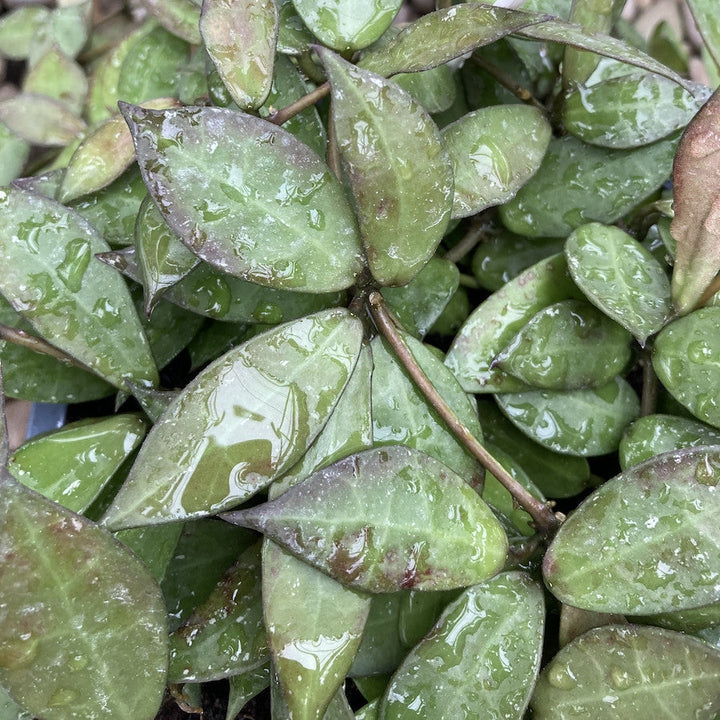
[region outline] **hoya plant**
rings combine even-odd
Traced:
[[[401,0],[143,0],[137,4],[58,0],[57,6],[21,5],[0,17],[0,49],[13,84],[0,99],[0,350],[5,396],[69,406],[72,423],[11,449],[0,441],[0,719],[148,720],[189,716],[290,720],[551,719],[713,720],[720,715],[720,210],[720,94],[687,79],[687,58],[666,27],[645,43],[620,16],[623,0],[528,0],[519,8],[448,2],[407,24],[394,24]],[[718,80],[720,36],[714,0],[691,0],[711,84]]]

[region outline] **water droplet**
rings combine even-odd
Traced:
[[[610,669],[610,677],[612,685],[619,690],[623,690],[627,689],[636,683],[636,679],[625,670],[618,666],[612,665]]]
[[[707,456],[705,456],[699,460],[694,473],[695,478],[699,483],[710,486],[716,486],[720,478],[716,469],[712,464]]]
[[[17,639],[6,642],[0,647],[0,666],[12,670],[20,668],[32,662],[37,654],[39,641],[29,635]]]
[[[77,692],[68,688],[58,688],[51,696],[48,704],[52,707],[65,706],[70,704],[79,697]]]
[[[556,662],[548,669],[548,681],[554,688],[565,690],[571,690],[577,687],[577,678],[568,665]]]
[[[701,340],[690,343],[687,350],[689,359],[693,362],[701,364],[707,364],[712,355],[712,349],[705,340]]]

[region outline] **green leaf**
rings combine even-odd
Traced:
[[[502,573],[490,581],[469,588],[445,610],[433,629],[410,653],[395,673],[387,689],[378,714],[379,720],[394,720],[435,717],[467,717],[470,711],[476,717],[512,720],[520,720],[529,702],[533,685],[539,671],[544,623],[544,605],[542,591],[524,572]]]
[[[720,601],[717,579],[720,569],[719,534],[716,519],[720,506],[720,496],[716,484],[720,478],[720,454],[717,447],[698,447],[663,454],[631,468],[601,486],[562,525],[545,557],[543,569],[548,586],[559,599],[573,606],[594,611],[627,614],[651,614],[692,608]]]
[[[11,131],[5,124],[0,123],[0,184],[4,185],[8,184],[21,174],[30,154],[30,144]]]
[[[551,305],[538,312],[494,359],[493,364],[529,385],[544,389],[567,390],[595,387],[606,384],[625,368],[630,358],[630,334],[588,303],[575,300],[566,300]]]
[[[253,698],[269,686],[271,669],[269,663],[241,674],[228,677],[229,685],[229,696],[226,720],[234,720],[243,707]]]
[[[229,3],[224,0],[204,0],[199,25],[205,47],[222,80],[236,104],[243,109],[251,110],[260,107],[268,96],[273,78],[273,67],[278,29],[278,13],[274,0],[245,0]]]
[[[409,94],[390,81],[351,65],[329,51],[318,50],[326,70],[331,87],[333,123],[344,170],[352,190],[361,234],[370,270],[381,285],[403,285],[413,279],[433,255],[448,225],[453,195],[452,165],[439,130],[425,110],[416,103]]]
[[[322,43],[343,53],[367,47],[380,37],[391,24],[401,5],[403,0],[325,0],[321,3],[311,0],[293,0],[293,4],[297,12],[307,26]]]
[[[355,720],[377,720],[378,716],[377,714],[379,709],[379,699],[376,699],[371,702],[366,704],[355,713]]]
[[[6,231],[0,239],[0,249],[4,270],[0,279],[0,291],[10,302],[47,340],[79,360],[109,382],[123,390],[125,378],[153,385],[158,383],[157,371],[127,288],[121,278],[93,258],[94,253],[108,250],[107,246],[89,225],[75,213],[51,200],[10,187],[0,190],[0,219]]]
[[[543,113],[535,107],[511,105],[501,105],[474,111],[464,116],[444,129],[442,133],[452,162],[455,181],[452,217],[457,218],[473,215],[489,207],[509,201],[539,168],[551,137],[551,128]]]
[[[3,608],[3,621],[0,625],[0,682],[10,693],[14,700],[34,715],[53,720],[81,717],[91,719],[127,717],[146,720],[154,718],[162,699],[167,668],[167,645],[165,607],[158,586],[141,563],[95,524],[51,502],[12,480],[3,469],[0,484],[0,546],[4,547],[0,567],[0,604]]]
[[[661,186],[670,174],[677,138],[673,137],[642,147],[629,150],[614,150],[587,145],[569,135],[562,138],[552,138],[540,169],[530,181],[523,186],[512,201],[500,207],[501,219],[507,228],[519,234],[534,237],[566,237],[573,229],[592,221],[611,223],[623,216]],[[569,184],[565,178],[573,178]]]
[[[708,51],[710,53],[716,64],[720,66],[720,23],[715,12],[716,9],[712,0],[688,0],[688,6],[695,20],[696,25]]]
[[[685,418],[661,414],[653,414],[638,419],[629,427],[620,443],[619,452],[620,465],[623,470],[665,452],[701,445],[720,445],[720,431],[698,422]]]
[[[279,22],[277,46],[278,53],[289,55],[300,55],[307,50],[309,45],[315,42],[315,38],[307,28],[298,14],[292,0],[276,0],[276,5],[278,10]]]
[[[434,115],[448,110],[456,100],[457,88],[452,71],[446,64],[428,70],[415,73],[405,73],[393,75],[393,81],[415,98],[420,105],[424,107],[427,112]]]
[[[221,580],[204,603],[197,608],[184,624],[170,635],[170,664],[168,678],[170,682],[196,682],[213,680],[248,671],[265,664],[269,659],[262,614],[260,575],[260,543],[256,542],[242,554]]]
[[[85,46],[88,40],[92,17],[92,0],[79,0],[78,2],[60,3],[50,14],[46,21],[40,25],[34,35],[29,49],[28,60],[29,66],[34,66],[45,53],[53,47],[57,47],[61,52],[71,58],[75,58]]]
[[[114,534],[115,538],[131,550],[145,565],[158,583],[162,582],[168,566],[174,555],[183,530],[183,522],[157,526],[151,526],[122,530]]]
[[[670,323],[656,338],[652,359],[654,369],[658,377],[672,396],[698,418],[716,427],[720,427],[720,405],[714,389],[720,381],[720,339],[717,333],[717,328],[720,321],[720,308],[708,307],[693,312]]]
[[[32,144],[51,147],[63,147],[78,137],[86,128],[85,123],[62,102],[39,94],[21,93],[0,101],[0,120],[13,132],[21,138]]]
[[[619,614],[599,613],[580,609],[562,603],[560,613],[560,626],[558,636],[559,645],[561,648],[590,629],[607,625],[627,624],[624,616]]]
[[[49,9],[41,5],[21,5],[3,14],[0,20],[0,54],[11,60],[23,60],[27,59],[36,32],[48,19],[50,15]]]
[[[251,497],[294,464],[303,455],[327,421],[357,361],[363,332],[359,320],[342,308],[299,319],[252,338],[208,366],[176,398],[151,431],[126,482],[103,520],[111,529],[162,522],[217,513]]]
[[[265,286],[325,293],[350,287],[363,266],[356,226],[341,186],[327,166],[294,136],[262,119],[220,108],[184,108],[162,112],[122,106],[133,136],[143,177],[168,225],[194,253],[222,271]]]
[[[651,253],[632,237],[618,228],[591,223],[580,227],[571,234],[566,243],[565,252],[569,269],[573,279],[590,301],[606,314],[628,330],[644,345],[648,337],[661,329],[671,314],[670,285],[664,269]]]
[[[165,29],[188,42],[195,45],[201,44],[202,40],[199,29],[200,9],[199,4],[190,0],[142,0],[142,4],[159,22]]]
[[[686,126],[708,97],[709,91],[702,85],[692,94],[671,80],[655,75],[635,73],[609,79],[590,86],[573,89],[565,96],[562,114],[563,123],[566,129],[584,142],[611,148],[630,148],[655,142]]]
[[[484,301],[470,316],[462,327],[448,352],[445,363],[451,369],[466,392],[482,393],[489,392],[516,392],[526,388],[525,384],[492,366],[493,359],[537,312],[550,304],[570,298],[583,299],[582,295],[570,278],[565,259],[562,255],[553,255],[533,266],[518,276]]]
[[[572,720],[591,717],[595,720],[613,720],[632,717],[638,720],[652,720],[660,714],[679,720],[713,720],[720,707],[717,691],[720,674],[720,653],[705,643],[682,634],[656,628],[636,626],[607,626],[589,631],[562,649],[541,674],[532,699],[533,717],[537,720]]]
[[[88,90],[88,83],[85,73],[80,65],[56,48],[52,47],[46,52],[28,72],[23,81],[23,92],[47,96],[62,103],[75,115],[81,115]]]
[[[85,512],[125,459],[143,440],[146,430],[146,424],[139,416],[127,414],[69,424],[57,431],[29,440],[13,453],[8,468],[15,478],[35,491],[75,512]]]
[[[674,215],[670,229],[677,246],[672,278],[672,296],[674,304],[680,314],[687,314],[698,304],[705,290],[720,269],[720,255],[718,240],[720,233],[720,172],[717,161],[720,153],[720,140],[716,131],[720,116],[720,92],[716,91],[687,127],[679,144],[673,168],[673,179]]]
[[[400,589],[438,590],[464,586],[492,577],[504,565],[508,539],[489,509],[472,488],[445,466],[427,455],[399,446],[388,446],[353,455],[320,471],[271,502],[225,515],[228,520],[260,531],[298,556],[349,586],[371,592],[390,592]]]

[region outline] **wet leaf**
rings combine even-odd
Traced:
[[[185,108],[161,112],[122,106],[132,132],[143,177],[168,225],[194,253],[220,270],[265,286],[316,292],[336,291],[351,286],[362,267],[357,229],[341,186],[327,166],[309,149],[284,130],[261,119],[220,108]]]
[[[41,5],[29,4],[31,5],[22,5],[4,13],[0,21],[0,54],[11,60],[24,60],[28,57],[33,39],[37,31],[48,19],[50,15],[49,9]]]
[[[9,187],[0,192],[0,217],[7,232],[0,239],[0,252],[5,270],[0,278],[0,290],[18,312],[34,326],[48,341],[75,357],[117,388],[124,389],[124,378],[154,385],[158,382],[157,371],[126,286],[119,276],[93,258],[94,253],[108,250],[107,246],[88,224],[74,212],[46,198]]]
[[[663,138],[685,127],[708,97],[709,91],[700,85],[693,95],[671,80],[655,75],[635,73],[609,79],[590,86],[573,89],[564,99],[562,118],[567,130],[585,142],[611,148],[630,148],[648,144]]]
[[[305,24],[323,44],[343,53],[364,48],[370,45],[381,36],[390,25],[401,6],[403,0],[324,0],[321,4],[311,0],[293,0],[293,5]]]
[[[387,689],[378,714],[380,720],[438,717],[467,717],[470,711],[475,717],[521,719],[529,702],[533,685],[539,671],[544,623],[544,605],[542,591],[525,573],[514,572],[501,574],[489,581],[469,588],[446,609],[429,635],[413,649],[395,673]]]
[[[561,648],[590,629],[607,625],[615,625],[627,623],[623,615],[616,614],[600,613],[580,609],[562,603],[560,613],[560,625],[558,635],[558,641]]]
[[[61,102],[40,94],[22,93],[0,101],[0,119],[10,130],[23,139],[35,145],[58,147],[65,146],[81,134],[86,126],[84,122]]]
[[[575,300],[566,300],[551,305],[538,312],[494,359],[493,364],[529,385],[545,389],[568,390],[595,387],[606,384],[624,369],[630,359],[630,334],[588,303]]]
[[[265,664],[269,659],[262,614],[260,575],[260,543],[256,542],[243,553],[218,584],[204,603],[197,608],[184,624],[170,635],[170,664],[168,678],[170,682],[198,682],[218,679],[251,670]]]
[[[154,718],[162,699],[167,668],[167,643],[164,602],[156,583],[141,563],[95,524],[41,497],[8,477],[3,469],[0,484],[0,544],[4,549],[0,565],[0,602],[5,610],[0,630],[0,681],[16,701],[33,714],[53,720],[82,716],[89,719],[131,717],[143,720]]]
[[[84,512],[130,453],[141,443],[146,431],[146,424],[139,416],[126,414],[93,421],[82,421],[68,425],[57,431],[29,440],[13,453],[8,468],[15,478],[35,491],[75,512]]]
[[[428,113],[435,114],[448,110],[453,104],[456,98],[457,90],[451,69],[445,64],[428,70],[415,73],[401,73],[393,76],[393,81],[416,99],[419,104],[425,108]]]
[[[565,454],[589,457],[606,454],[616,450],[625,429],[638,415],[640,410],[639,399],[630,385],[620,376],[605,385],[592,389],[561,391],[546,390],[497,395],[496,399],[503,413],[526,435],[546,448]]]
[[[253,698],[269,686],[271,669],[269,663],[239,675],[229,676],[229,696],[226,720],[234,720],[243,707]]]
[[[720,673],[720,653],[705,643],[682,634],[656,628],[636,626],[609,626],[592,630],[578,638],[561,650],[541,674],[532,699],[533,717],[539,720],[571,720],[591,717],[597,720],[612,720],[632,717],[638,720],[651,720],[661,713],[679,720],[712,720],[720,707],[717,690]]]
[[[720,24],[718,20],[712,0],[688,0],[688,6],[695,20],[696,25],[708,51],[711,55],[717,65],[720,65]]]
[[[377,720],[380,700],[376,699],[371,702],[366,704],[355,713],[355,720]]]
[[[720,233],[720,174],[717,161],[720,145],[717,129],[720,116],[720,93],[716,91],[685,130],[679,144],[673,168],[674,217],[671,224],[671,234],[678,244],[672,278],[672,294],[674,305],[680,314],[686,314],[695,307],[707,287],[720,269],[720,256],[718,240]]]
[[[692,608],[720,601],[717,579],[720,572],[720,557],[716,519],[720,498],[716,484],[720,476],[720,454],[717,447],[698,447],[663,454],[631,468],[605,483],[580,505],[561,527],[545,557],[543,569],[547,585],[562,602],[593,611],[627,614],[651,614]]]
[[[54,47],[47,51],[28,72],[23,81],[23,93],[43,95],[59,101],[65,105],[76,117],[81,115],[88,89],[88,84],[86,76],[81,66],[59,50]]]
[[[273,67],[278,29],[278,13],[274,0],[243,0],[229,3],[224,0],[204,0],[199,25],[205,47],[221,78],[236,104],[242,109],[252,110],[262,106],[270,91],[273,75]]]
[[[192,0],[142,0],[142,4],[158,21],[168,31],[192,44],[198,45],[203,41],[199,30],[200,6]]]
[[[114,534],[115,538],[131,550],[145,565],[158,583],[162,581],[170,561],[173,557],[180,537],[183,530],[183,523],[175,523],[159,526],[151,526],[122,530]]]
[[[170,406],[151,431],[126,482],[104,520],[111,529],[164,522],[215,513],[234,506],[258,492],[299,460],[327,421],[357,361],[362,333],[360,321],[342,308],[318,313],[258,335],[214,362],[194,379]]]
[[[0,122],[0,184],[4,185],[8,184],[19,176],[22,172],[28,160],[30,153],[30,144],[15,134],[4,124]]]
[[[279,19],[277,46],[278,53],[289,55],[300,55],[307,50],[308,46],[315,42],[315,38],[305,25],[296,10],[292,0],[276,0]]]
[[[466,392],[516,392],[526,388],[525,384],[496,368],[491,368],[492,361],[524,325],[539,311],[552,303],[571,298],[583,299],[582,295],[570,278],[565,259],[562,255],[553,255],[531,267],[488,298],[471,314],[456,337],[446,357],[445,364],[451,369]]]
[[[400,73],[415,72],[438,66],[495,41],[526,26],[547,20],[548,16],[521,12],[498,7],[490,7],[473,3],[469,3],[438,10],[423,16],[403,29],[396,38],[376,50],[368,51],[358,63],[361,67],[384,76]]]
[[[623,216],[661,186],[670,175],[677,138],[673,136],[650,145],[630,150],[614,150],[587,145],[569,135],[562,138],[551,139],[541,167],[531,180],[522,187],[513,200],[499,208],[501,219],[507,228],[519,234],[534,237],[566,237],[573,229],[593,221],[611,223]]]
[[[452,218],[464,217],[475,214],[489,207],[509,201],[539,168],[551,137],[551,127],[540,110],[531,106],[501,105],[473,111],[442,130],[452,163],[455,182]]]
[[[717,333],[717,328],[720,321],[720,308],[708,307],[696,311],[669,324],[657,337],[652,358],[653,366],[658,377],[672,396],[698,418],[716,427],[720,427],[720,404],[714,389],[720,378],[720,339]]]
[[[351,65],[332,53],[318,50],[330,80],[332,100],[331,111],[343,167],[352,189],[359,226],[370,270],[381,285],[404,285],[415,277],[434,253],[449,223],[453,192],[452,167],[439,130],[425,110],[416,103],[409,94],[390,81]]]
[[[590,301],[634,335],[643,346],[649,336],[660,330],[671,314],[670,287],[664,268],[640,243],[619,228],[592,223],[580,227],[571,234],[566,243],[565,252],[569,269],[573,279]]]
[[[710,605],[669,613],[664,613],[633,618],[633,621],[665,628],[701,637],[699,633],[703,630],[720,625],[720,604],[715,603]]]
[[[266,326],[252,326],[245,324],[226,323],[215,321],[206,322],[187,347],[191,363],[191,371],[199,369],[205,365],[252,336],[267,329]],[[250,332],[257,329],[258,333]]]
[[[659,454],[687,447],[702,445],[720,445],[720,431],[690,419],[661,414],[654,414],[639,418],[629,427],[620,443],[619,452],[620,465],[623,470]]]
[[[508,542],[498,522],[473,489],[444,465],[424,454],[399,446],[389,446],[353,455],[318,472],[274,501],[226,515],[228,520],[260,531],[298,556],[349,586],[371,592],[389,592],[400,589],[438,590],[464,586],[493,576],[504,564]]]

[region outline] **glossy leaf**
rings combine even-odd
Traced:
[[[284,130],[261,119],[220,108],[184,108],[162,112],[122,106],[132,132],[143,177],[168,225],[194,253],[220,270],[266,286],[320,292],[343,289],[352,285],[362,266],[356,225],[339,183],[328,168],[313,152]]]
[[[352,189],[359,226],[370,270],[381,285],[404,285],[415,277],[434,253],[449,223],[453,192],[452,165],[438,129],[426,111],[415,102],[410,95],[393,83],[350,64],[328,51],[319,51],[331,86],[333,123],[344,170]]]
[[[191,362],[191,371],[197,370],[247,339],[253,334],[257,334],[269,328],[262,326],[251,326],[244,324],[225,323],[214,321],[206,322],[187,347]],[[258,329],[258,333],[252,333],[251,329]]]
[[[168,677],[170,682],[196,682],[218,679],[250,670],[265,664],[269,658],[262,618],[261,590],[259,573],[260,563],[260,545],[259,541],[246,550],[218,584],[204,603],[196,609],[187,621],[170,635],[170,664]]]
[[[307,50],[308,46],[315,42],[315,38],[305,25],[296,10],[292,0],[276,0],[276,5],[278,10],[279,22],[277,46],[278,53],[289,55],[300,55]]]
[[[428,113],[435,114],[448,110],[456,100],[457,90],[452,71],[448,65],[442,65],[428,70],[415,73],[401,73],[393,76],[393,81],[416,99],[418,103],[424,107]]]
[[[669,324],[656,338],[652,359],[654,369],[658,377],[670,394],[699,419],[720,428],[720,402],[714,390],[720,378],[720,340],[717,333],[717,328],[720,321],[720,308],[708,307],[696,311]]]
[[[229,3],[225,0],[204,0],[199,25],[205,47],[226,87],[237,105],[243,109],[256,109],[263,104],[270,90],[273,74],[273,66],[278,28],[278,13],[274,0],[243,0]]]
[[[501,105],[474,111],[443,129],[442,133],[452,162],[455,183],[452,216],[456,218],[473,215],[489,207],[509,201],[539,168],[551,137],[551,127],[542,112],[533,106]]]
[[[670,286],[664,269],[648,250],[626,233],[618,228],[592,223],[580,227],[571,234],[566,243],[565,252],[572,278],[591,302],[629,331],[643,344],[649,336],[661,329],[671,313]]]
[[[535,678],[539,672],[544,623],[544,602],[540,587],[522,572],[503,573],[489,581],[469,588],[446,609],[429,635],[414,648],[395,673],[387,689],[378,714],[380,720],[439,717],[476,717],[520,720],[529,702]]]
[[[142,4],[160,23],[168,31],[192,44],[199,45],[202,41],[199,29],[200,9],[199,4],[189,0],[142,0]]]
[[[720,707],[717,690],[720,673],[720,653],[705,643],[682,634],[656,628],[618,625],[594,629],[576,639],[560,651],[542,673],[532,699],[533,717],[540,720],[572,720],[591,717],[597,720],[612,720],[632,717],[638,720],[653,720],[660,713],[678,720],[713,720]]]
[[[543,568],[547,585],[562,602],[584,609],[625,614],[649,614],[686,609],[717,602],[720,598],[717,581],[720,565],[716,519],[720,497],[716,484],[720,476],[720,455],[717,447],[698,447],[663,454],[631,468],[601,486],[562,525],[545,557]]]
[[[52,47],[40,58],[28,72],[23,81],[23,92],[47,96],[62,103],[74,114],[78,116],[82,113],[83,107],[88,90],[88,83],[85,73],[80,65],[56,48]]]
[[[33,144],[54,147],[63,147],[80,135],[86,127],[84,122],[61,102],[39,94],[23,93],[0,100],[0,119],[6,126],[20,137]]]
[[[183,530],[183,523],[174,523],[160,526],[151,526],[122,530],[114,533],[114,537],[131,550],[144,564],[158,583],[162,582],[168,566],[173,557]]]
[[[371,702],[366,704],[355,713],[355,720],[377,720],[378,716],[377,714],[379,710],[379,699],[376,699]]]
[[[673,169],[674,216],[670,228],[677,247],[672,279],[672,295],[674,304],[680,314],[686,314],[695,307],[707,287],[720,269],[720,256],[718,240],[720,233],[720,173],[717,160],[720,152],[720,142],[717,131],[720,114],[720,93],[716,92],[690,123],[683,134],[677,152]]]
[[[621,441],[619,449],[620,466],[624,470],[661,453],[701,445],[720,445],[720,431],[698,422],[685,418],[661,414],[654,414],[639,418],[630,426]]]
[[[551,139],[541,167],[531,180],[522,187],[513,200],[499,208],[501,219],[507,228],[519,234],[534,237],[565,237],[574,229],[592,221],[612,223],[640,203],[663,184],[670,175],[677,139],[672,137],[647,146],[628,150],[614,150],[587,145],[569,135],[562,138]]]
[[[663,138],[680,129],[684,128],[707,99],[709,91],[700,85],[693,95],[671,80],[655,75],[635,73],[609,79],[590,86],[573,89],[564,99],[562,117],[565,128],[574,135],[587,143],[612,148],[630,148],[648,144]]]
[[[124,389],[124,378],[154,385],[158,382],[157,371],[127,289],[122,280],[108,268],[93,259],[93,254],[107,250],[107,246],[89,225],[75,213],[53,201],[10,187],[0,191],[0,218],[7,231],[0,239],[0,254],[3,258],[4,271],[0,280],[0,291],[21,314],[49,341],[78,359],[116,387]]]
[[[529,391],[518,393],[497,395],[496,399],[503,413],[526,435],[545,447],[566,454],[590,457],[610,453],[617,449],[624,430],[638,415],[640,410],[639,399],[630,385],[620,376],[598,388],[567,391]]]
[[[630,334],[590,304],[575,300],[566,300],[551,305],[538,312],[494,359],[493,364],[529,385],[546,389],[569,390],[600,386],[606,384],[625,368],[630,358]]]
[[[212,514],[241,503],[262,489],[299,459],[322,429],[348,380],[359,353],[362,333],[361,322],[342,308],[316,314],[258,335],[214,362],[194,379],[168,408],[148,436],[127,481],[104,520],[113,529]]]
[[[267,664],[238,675],[229,676],[229,696],[226,720],[234,720],[243,707],[253,698],[269,686],[271,669],[269,663]]]
[[[389,446],[353,455],[318,472],[274,501],[226,515],[228,520],[260,531],[295,554],[347,585],[370,592],[389,592],[400,589],[438,590],[464,586],[493,576],[504,564],[508,542],[498,522],[474,490],[445,466],[427,455],[399,446]],[[403,523],[396,522],[402,512]]]
[[[720,24],[718,20],[712,0],[688,0],[688,6],[695,20],[698,31],[701,35],[708,51],[711,55],[717,65],[720,65]]]
[[[165,628],[165,607],[158,587],[143,565],[95,524],[41,497],[8,477],[3,469],[0,484],[0,544],[4,548],[0,568],[0,603],[4,609],[0,633],[0,681],[16,701],[33,714],[52,720],[81,717],[90,719],[128,717],[146,720],[154,718],[162,699],[167,668],[167,638]]]
[[[84,512],[89,506],[128,455],[141,443],[146,431],[146,424],[139,416],[127,414],[94,421],[82,421],[64,427],[56,432],[29,440],[13,453],[8,468],[15,478],[35,491],[75,512]]]
[[[488,298],[471,314],[456,337],[446,357],[445,364],[451,369],[466,392],[516,392],[526,388],[525,384],[496,368],[491,367],[494,358],[526,323],[539,311],[552,303],[571,298],[582,299],[582,295],[570,278],[565,259],[562,255],[553,255],[531,267]]]
[[[384,76],[400,73],[415,72],[438,66],[495,41],[526,26],[547,20],[548,16],[471,3],[441,9],[423,16],[403,29],[394,39],[376,50],[368,51],[358,63],[361,67]]]

